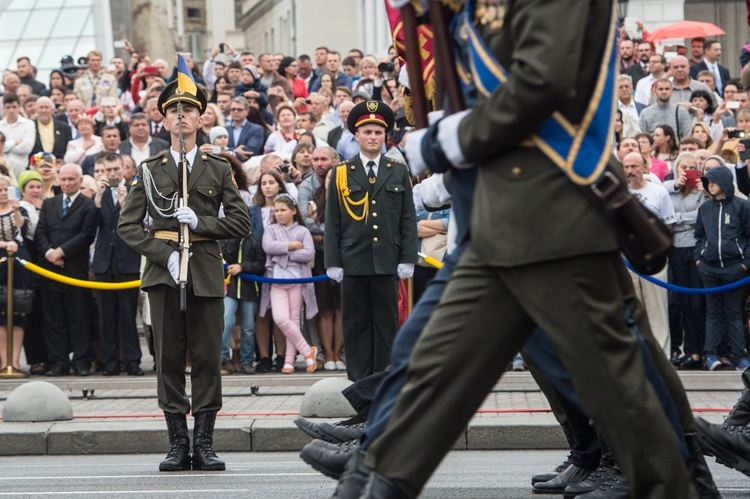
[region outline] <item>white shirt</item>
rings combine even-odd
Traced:
[[[16,176],[26,169],[29,163],[28,157],[34,146],[36,137],[36,130],[34,122],[19,115],[15,123],[8,123],[7,118],[0,121],[0,130],[6,138],[6,141],[3,150],[5,156],[9,161],[12,171]],[[16,139],[21,141],[16,145]]]
[[[153,137],[149,136],[143,148],[139,148],[133,141],[132,138],[130,139],[131,149],[131,155],[136,165],[140,164],[145,160],[150,157],[150,145]]]
[[[365,168],[365,173],[369,175],[369,167],[367,166],[368,162],[373,161],[375,162],[375,165],[373,169],[375,173],[376,177],[379,169],[379,164],[381,156],[380,154],[375,158],[374,159],[370,159],[365,156],[361,153],[359,155],[361,161]]]
[[[663,222],[668,225],[676,223],[676,217],[673,203],[672,203],[667,189],[652,182],[647,182],[645,186],[640,189],[633,189],[628,187],[629,192],[635,196],[640,202]]]
[[[195,145],[191,150],[186,153],[186,158],[188,165],[188,171],[192,171],[192,165],[194,164],[198,149]],[[170,152],[174,160],[175,164],[179,167],[180,153],[172,148],[170,148]]]
[[[618,99],[618,109],[623,113],[628,113],[632,117],[633,117],[636,122],[639,120],[639,116],[635,102],[635,101],[632,97],[629,105],[626,105]]]

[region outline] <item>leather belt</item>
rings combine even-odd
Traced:
[[[179,243],[179,234],[177,231],[159,230],[153,233],[153,237],[161,240],[174,242]],[[197,242],[206,241],[213,241],[213,239],[203,236],[190,233],[190,244]]]

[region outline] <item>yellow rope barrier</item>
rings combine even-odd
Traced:
[[[426,255],[422,253],[418,253],[418,256],[422,258],[427,264],[437,269],[441,269],[443,267],[443,263],[430,256]]]
[[[136,288],[140,286],[141,280],[122,282],[98,282],[73,278],[61,275],[43,268],[19,258],[17,261],[30,271],[47,278],[68,285],[98,290],[119,290]]]

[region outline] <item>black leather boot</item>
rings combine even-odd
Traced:
[[[564,499],[572,499],[580,495],[595,491],[602,485],[611,479],[616,472],[615,468],[616,464],[608,448],[602,443],[602,456],[600,460],[599,467],[583,482],[568,485],[564,491]]]
[[[743,426],[728,425],[726,421],[723,425],[709,423],[699,416],[696,420],[699,438],[705,455],[716,456],[716,462],[750,476],[750,424]]]
[[[160,462],[159,471],[185,471],[191,469],[190,443],[189,438],[186,415],[164,412],[167,425],[170,445],[170,450],[166,458]]]
[[[372,472],[369,477],[364,491],[360,498],[363,499],[411,499],[408,495],[398,487],[389,479],[375,472]]]
[[[193,454],[192,463],[193,470],[218,471],[226,470],[224,461],[220,460],[213,449],[213,435],[214,427],[217,411],[203,411],[198,413],[194,414]]]
[[[744,388],[740,397],[725,421],[725,424],[736,426],[744,426],[750,423],[750,389]]]
[[[338,485],[331,499],[359,499],[363,492],[370,474],[372,470],[364,464],[366,453],[356,448],[347,461],[344,471],[341,475]]]
[[[566,489],[569,485],[578,484],[586,480],[592,474],[594,470],[588,470],[572,464],[553,479],[543,482],[539,482],[533,485],[533,493],[563,494]]]
[[[318,471],[331,478],[338,480],[345,469],[347,463],[352,454],[356,452],[360,442],[356,440],[335,445],[321,440],[316,439],[304,446],[299,455],[304,461]]]
[[[703,450],[699,440],[697,434],[693,433],[685,434],[685,439],[690,453],[693,460],[693,471],[692,476],[694,484],[699,494],[699,499],[713,499],[722,498],[714,481],[703,455]]]
[[[565,470],[571,463],[571,458],[572,450],[563,462],[555,468],[553,472],[548,472],[538,473],[532,476],[531,482],[533,487],[536,483],[549,481]],[[573,435],[569,423],[560,423],[563,430],[570,449],[573,449],[574,443]]]

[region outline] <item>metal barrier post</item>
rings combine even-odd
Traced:
[[[6,312],[7,316],[6,327],[6,359],[4,359],[6,363],[6,367],[0,371],[0,378],[4,379],[13,378],[27,378],[29,374],[14,368],[12,364],[13,350],[14,322],[14,271],[15,257],[13,251],[7,250],[7,307]]]

